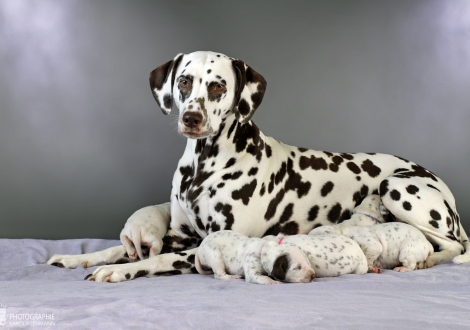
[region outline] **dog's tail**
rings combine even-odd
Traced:
[[[453,260],[454,263],[459,264],[470,262],[470,243],[467,235],[460,221],[460,241],[463,246],[465,250],[464,254],[454,257]]]
[[[195,257],[195,266],[198,272],[203,275],[208,275],[214,273],[210,270],[205,270],[200,261],[197,250],[196,252]]]

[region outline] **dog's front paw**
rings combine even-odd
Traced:
[[[82,256],[83,255],[61,255],[58,254],[54,255],[46,262],[47,264],[62,268],[69,268],[73,269],[79,267],[77,266],[82,266],[85,268],[89,267],[88,266],[88,262],[87,258]]]
[[[104,282],[110,282],[114,283],[121,282],[133,279],[144,276],[148,276],[149,272],[145,270],[136,270],[133,264],[123,264],[121,265],[111,265],[101,266],[96,269],[91,275],[88,275],[85,279],[89,281]]]

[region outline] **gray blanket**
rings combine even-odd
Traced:
[[[375,329],[459,329],[470,328],[470,265],[441,264],[430,269],[404,273],[385,271],[381,274],[351,275],[318,279],[308,284],[287,284],[268,286],[249,284],[243,280],[217,281],[212,276],[195,274],[164,277],[142,278],[117,284],[88,282],[82,279],[96,268],[63,269],[43,264],[53,253],[72,254],[91,252],[119,244],[119,241],[87,239],[53,241],[24,239],[20,240],[0,239],[0,325],[3,317],[5,328],[21,327],[35,329]]]

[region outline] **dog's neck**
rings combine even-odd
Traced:
[[[217,160],[217,167],[221,167],[227,166],[232,162],[236,162],[239,157],[243,157],[247,152],[256,157],[261,156],[261,152],[265,147],[264,136],[255,124],[251,121],[245,124],[240,123],[234,116],[229,116],[220,124],[220,129],[215,135],[200,139],[192,139],[188,138],[185,153],[185,155],[191,159],[195,168],[199,168],[204,164],[210,164]]]

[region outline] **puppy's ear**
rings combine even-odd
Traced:
[[[274,277],[279,280],[285,280],[286,274],[288,267],[288,260],[286,255],[281,255],[275,260],[271,274]]]
[[[264,78],[257,72],[240,60],[232,59],[232,65],[236,74],[237,89],[235,94],[234,111],[238,120],[243,124],[247,123],[261,103],[265,93],[267,84]]]
[[[182,59],[184,54],[180,53],[172,60],[158,67],[151,72],[149,77],[150,87],[152,91],[154,97],[158,105],[161,109],[164,114],[167,115],[171,112],[171,110],[173,103],[173,87],[176,73],[178,66]]]

